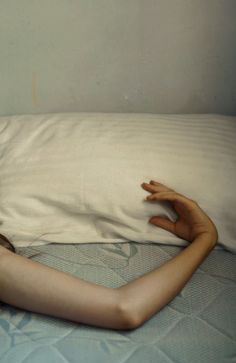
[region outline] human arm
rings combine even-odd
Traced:
[[[24,310],[61,318],[79,323],[93,325],[107,328],[120,329],[130,328],[130,317],[122,313],[118,290],[95,284],[68,273],[56,269],[38,262],[16,254],[0,246],[0,301],[22,309]]]
[[[208,255],[214,247],[214,241],[209,234],[201,234],[192,243],[177,255],[154,270],[119,288],[122,295],[121,301],[123,301],[123,309],[127,311],[132,311],[134,323],[137,327],[141,325],[159,311],[175,297],[180,292],[196,270]]]
[[[155,225],[165,229],[191,242],[188,246],[177,255],[154,270],[119,288],[123,296],[121,300],[125,303],[124,309],[133,312],[133,318],[137,326],[140,326],[154,314],[171,301],[182,289],[199,266],[204,260],[215,246],[218,239],[218,232],[213,222],[199,206],[196,202],[159,183],[153,181],[148,184],[142,185],[144,189],[152,193],[147,199],[151,201],[166,200],[170,201],[178,214],[180,215],[175,223],[164,217],[153,217],[149,220]]]
[[[178,294],[200,264],[213,248],[217,239],[217,232],[214,225],[196,203],[164,186],[155,182],[155,185],[150,183],[144,189],[152,193],[153,200],[170,200],[177,197],[177,201],[172,201],[180,217],[174,226],[172,222],[154,217],[154,222],[163,228],[167,229],[187,240],[193,241],[190,245],[169,261],[150,272],[118,288],[110,288],[85,281],[75,276],[52,268],[13,253],[0,246],[0,301],[4,302],[23,309],[66,319],[81,323],[115,329],[134,329],[142,324]]]

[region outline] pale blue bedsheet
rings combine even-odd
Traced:
[[[88,326],[20,310],[0,303],[0,363],[7,363],[141,363],[212,363],[227,363],[236,362],[236,255],[223,250],[214,250],[206,259],[178,296],[170,303],[141,327],[132,331],[117,331]],[[182,247],[169,246],[129,242],[112,244],[90,244],[68,245],[54,244],[45,246],[25,248],[18,248],[17,253],[88,280],[110,287],[117,287],[153,269],[169,259],[180,251]]]

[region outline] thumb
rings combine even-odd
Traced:
[[[165,216],[160,217],[158,216],[154,216],[156,217],[152,217],[149,221],[150,223],[162,228],[170,232],[174,233],[174,224],[169,218]]]

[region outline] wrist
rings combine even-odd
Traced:
[[[194,238],[193,242],[198,240],[202,240],[203,239],[205,243],[210,245],[212,249],[216,246],[218,239],[218,234],[216,230],[216,233],[210,231],[206,231],[201,233]]]

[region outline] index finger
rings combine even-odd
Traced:
[[[169,191],[165,192],[153,193],[153,194],[146,197],[146,199],[147,201],[164,200],[172,202],[177,202],[192,210],[194,206],[196,209],[196,202],[193,200],[188,198],[181,194],[175,192]]]

